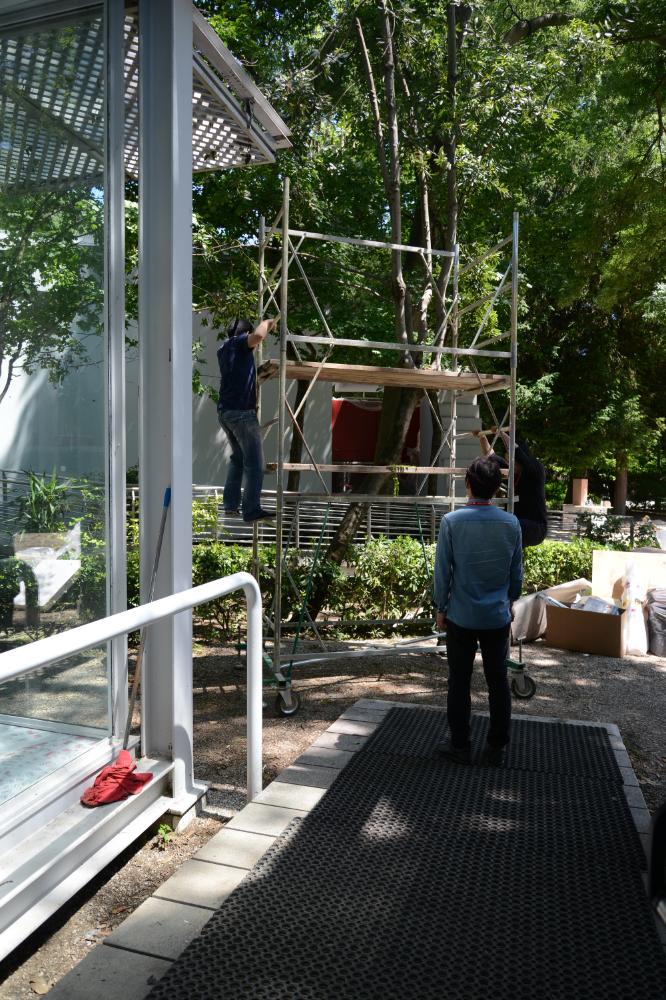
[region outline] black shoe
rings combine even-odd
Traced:
[[[244,522],[249,524],[261,521],[274,519],[276,516],[276,512],[261,509],[259,512],[249,517],[243,517]]]
[[[505,751],[503,747],[493,747],[487,744],[481,756],[481,765],[491,767],[502,767],[505,762]]]
[[[435,748],[437,754],[455,763],[462,764],[471,764],[471,748],[469,744],[463,747],[456,747],[449,741],[443,743],[437,744]]]
[[[234,518],[240,516],[240,509],[234,509],[230,510],[226,509],[224,511],[224,516]]]

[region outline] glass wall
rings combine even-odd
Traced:
[[[106,377],[104,328],[105,66],[103,9],[97,9],[17,28],[0,19],[0,652],[106,615]],[[83,750],[94,736],[108,733],[109,703],[106,654],[97,650],[0,687],[0,757],[5,775],[13,774],[10,795]]]

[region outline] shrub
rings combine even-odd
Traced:
[[[13,614],[13,601],[20,591],[20,583],[24,582],[26,597],[26,608],[34,608],[38,606],[39,596],[38,584],[33,570],[29,564],[15,556],[0,560],[0,628],[6,629],[11,627]]]
[[[434,546],[426,545],[427,565],[422,545],[417,539],[404,535],[392,540],[382,537],[372,540],[361,546],[354,547],[350,561],[353,567],[353,574],[347,582],[347,607],[345,614],[349,614],[350,607],[364,618],[401,618],[426,606],[431,607],[432,575],[434,560]]]
[[[193,585],[196,586],[241,571],[249,571],[252,558],[252,554],[249,548],[236,545],[225,545],[221,543],[210,543],[193,546]],[[216,624],[227,638],[231,637],[237,628],[245,612],[244,600],[239,592],[198,607],[195,613],[203,620]]]
[[[212,495],[192,502],[192,527],[193,537],[196,539],[203,537],[218,539],[219,535],[218,520],[218,501],[216,497]]]
[[[617,550],[628,551],[636,547],[652,546],[658,547],[658,540],[653,523],[647,516],[636,522],[633,518],[608,514],[596,514],[589,512],[579,513],[577,518],[578,532],[580,536],[598,544]]]
[[[32,471],[26,472],[28,480],[28,492],[20,501],[20,518],[23,531],[40,533],[57,532],[65,529],[65,516],[69,509],[69,500],[68,495],[71,485],[70,481],[60,481],[54,469],[50,477],[45,474],[40,475]]]
[[[95,552],[91,554],[82,555],[80,571],[77,575],[78,591],[78,610],[82,621],[92,621],[104,617],[106,613],[106,558],[104,553]]]
[[[591,579],[593,543],[586,539],[577,539],[570,542],[546,541],[537,546],[529,547],[524,550],[524,576],[523,589],[527,594],[550,587],[554,585],[583,577]]]

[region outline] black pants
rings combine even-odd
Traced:
[[[449,621],[447,627],[447,654],[449,669],[447,703],[447,714],[452,744],[456,747],[465,747],[469,741],[471,706],[470,688],[473,665],[478,643],[481,648],[484,672],[488,690],[490,721],[488,744],[493,747],[500,748],[506,745],[510,739],[511,696],[507,674],[506,659],[508,655],[510,625],[495,629],[467,629]]]

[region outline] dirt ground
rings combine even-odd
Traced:
[[[154,832],[129,850],[0,966],[0,1000],[26,1000],[45,993],[203,844],[245,803],[245,674],[237,656],[228,650],[198,649],[195,661],[195,774],[211,786],[205,811],[182,833],[174,834],[166,844]],[[612,659],[551,649],[539,642],[524,647],[525,661],[538,687],[534,699],[522,702],[514,699],[514,713],[618,723],[650,810],[666,800],[666,659],[651,656]],[[350,705],[360,697],[383,698],[444,706],[446,693],[445,661],[433,653],[394,656],[388,651],[380,656],[336,660],[299,669],[293,680],[302,700],[299,712],[289,719],[275,715],[272,691],[267,691],[264,730],[264,768],[266,784],[301,753]],[[487,707],[482,671],[476,669],[473,682],[473,709]]]

